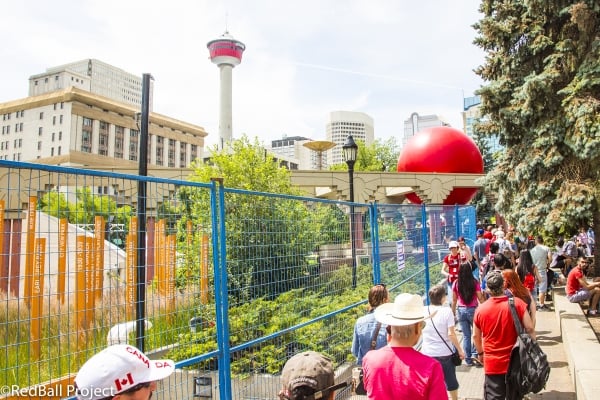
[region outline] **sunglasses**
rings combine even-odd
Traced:
[[[385,285],[387,284],[382,283],[378,283],[373,286],[380,286],[384,288],[388,287]]]

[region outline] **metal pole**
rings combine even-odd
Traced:
[[[352,267],[352,288],[355,289],[357,285],[357,270],[356,255],[355,232],[355,226],[354,197],[354,186],[353,182],[354,168],[354,162],[348,162],[349,180],[350,202],[352,203],[350,206],[350,221],[351,243]]]
[[[138,182],[137,213],[138,225],[139,229],[137,233],[137,252],[136,295],[136,346],[144,352],[145,325],[146,269],[146,201],[147,182],[140,179]],[[151,75],[147,73],[143,74],[142,91],[142,106],[140,136],[140,147],[138,164],[139,166],[139,176],[147,176],[148,129],[149,125],[149,100]]]

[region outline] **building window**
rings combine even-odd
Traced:
[[[43,131],[43,128],[41,127],[39,127],[38,132],[38,136],[41,136]]]
[[[172,139],[169,139],[168,148],[168,166],[171,167],[175,167],[175,147],[176,141]]]
[[[62,124],[63,122],[63,117],[62,113],[59,117],[59,123]]]
[[[87,126],[91,127],[92,125],[93,120],[89,118],[84,117],[83,120],[83,126]]]
[[[55,132],[52,132],[52,141],[56,140],[55,139]]]
[[[55,125],[56,123],[56,116],[53,116],[52,124]]]
[[[58,141],[59,139],[59,141],[62,140],[62,131],[59,131]]]
[[[57,153],[59,155],[61,155],[61,146],[58,146]]]
[[[130,134],[129,155],[129,160],[132,161],[137,161],[138,159],[138,147],[139,135],[139,131],[135,130],[130,130]]]
[[[54,156],[54,147],[52,147],[51,150],[51,156]]]
[[[42,146],[42,142],[40,141],[38,141],[37,148],[39,150],[41,150]]]
[[[43,118],[44,113],[42,112],[40,112],[39,117],[40,120],[44,119]]]
[[[125,129],[125,128],[121,126],[115,126],[115,134],[114,153],[114,157],[117,158],[123,158],[124,135]]]

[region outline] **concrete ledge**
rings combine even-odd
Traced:
[[[578,399],[588,400],[597,399],[600,391],[600,349],[600,344],[583,311],[578,303],[570,303],[566,297],[563,287],[554,289],[553,293],[554,305],[567,358],[570,374]]]

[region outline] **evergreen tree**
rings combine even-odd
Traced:
[[[598,173],[600,165],[600,13],[600,3],[596,0],[569,1],[561,0],[507,0],[501,1],[483,0],[480,9],[484,17],[474,26],[480,34],[474,42],[487,52],[485,63],[475,71],[487,82],[479,92],[482,98],[482,112],[486,119],[479,128],[484,135],[498,134],[500,142],[506,149],[500,156],[494,170],[486,176],[486,189],[496,191],[498,196],[497,209],[522,230],[532,232],[542,228],[551,233],[572,234],[578,226],[592,220],[596,232],[600,232],[599,191]]]
[[[485,219],[489,220],[495,213],[494,206],[495,198],[492,191],[487,191],[483,188],[479,190],[471,202],[476,208],[476,215],[483,220]],[[486,174],[493,170],[495,163],[495,156],[491,150],[488,138],[482,135],[475,129],[473,136],[474,141],[481,152],[484,164],[484,173]]]

